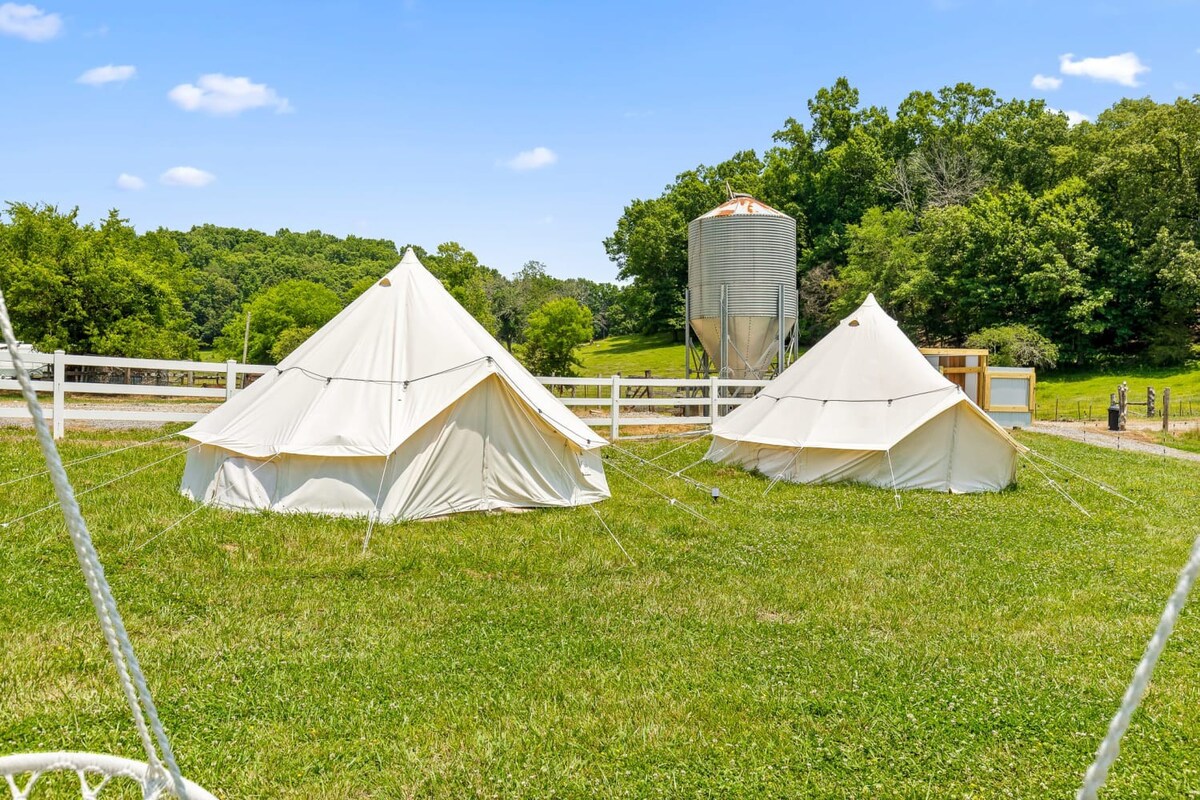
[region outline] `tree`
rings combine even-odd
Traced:
[[[334,317],[343,308],[340,299],[333,290],[310,281],[300,280],[288,280],[262,291],[253,297],[243,310],[226,325],[216,343],[218,351],[227,358],[241,358],[246,319],[246,313],[250,313],[250,330],[246,357],[253,363],[276,363],[276,345],[283,345],[278,352],[288,351],[309,335]]]
[[[1058,348],[1045,337],[1026,325],[1010,325],[989,328],[976,332],[967,338],[965,346],[969,348],[987,349],[990,353],[989,364],[995,366],[1011,366],[1041,368],[1053,368],[1057,365],[1058,355]]]
[[[174,358],[194,356],[197,344],[190,334],[190,325],[170,273],[175,264],[168,247],[159,254],[163,261],[155,261],[155,247],[146,246],[116,210],[110,212],[100,227],[79,224],[77,209],[62,213],[55,206],[12,203],[6,207],[7,224],[0,224],[0,284],[5,288],[16,334],[46,350],[61,348],[77,353]],[[156,239],[149,243],[156,246],[164,244]]]
[[[527,325],[524,358],[525,364],[534,374],[553,376],[568,376],[574,374],[573,367],[581,365],[575,354],[576,348],[592,340],[592,316],[590,311],[573,298],[559,298],[547,302],[530,314]]]

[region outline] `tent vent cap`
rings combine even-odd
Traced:
[[[860,324],[858,320],[854,319],[855,320],[852,320],[847,324],[851,327],[858,327]]]
[[[379,285],[385,287],[390,287],[391,285],[390,278],[384,277],[379,281]]]

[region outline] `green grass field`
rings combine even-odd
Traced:
[[[1142,368],[1105,372],[1088,371],[1075,373],[1053,373],[1039,374],[1037,386],[1038,418],[1053,418],[1056,400],[1061,417],[1073,419],[1078,415],[1087,417],[1089,405],[1094,419],[1106,416],[1110,395],[1121,381],[1128,381],[1130,401],[1145,401],[1147,386],[1155,387],[1160,407],[1164,388],[1171,387],[1175,416],[1200,416],[1200,366],[1192,364],[1183,368],[1158,369]]]
[[[631,566],[586,507],[377,527],[368,555],[361,555],[363,522],[204,510],[140,548],[194,506],[176,494],[182,457],[81,497],[107,571],[187,775],[226,798],[587,797],[1069,798],[1106,727],[1195,535],[1196,465],[1022,435],[1028,444],[1115,485],[1139,503],[1133,508],[1077,480],[1063,484],[1094,514],[1084,518],[1024,465],[1016,489],[980,497],[907,492],[898,510],[889,491],[853,486],[778,486],[733,469],[702,465],[691,473],[730,496],[719,504],[612,449],[606,453],[615,498],[596,507],[637,562]],[[3,530],[0,577],[0,751],[83,749],[137,756],[137,743],[61,520],[47,512]],[[1109,797],[1180,797],[1200,792],[1195,743],[1200,736],[1200,623],[1190,610],[1180,621],[1111,777]],[[72,470],[79,491],[182,448],[163,442],[89,462]],[[0,482],[41,469],[29,431],[0,430]],[[159,433],[72,432],[63,445],[68,460],[104,451]],[[51,487],[41,479],[0,487],[0,505],[7,519],[51,501]],[[713,522],[704,524],[622,474],[617,467],[692,505]],[[699,459],[706,444],[699,441],[661,459],[672,470]],[[664,454],[679,441],[636,444],[642,456]]]
[[[583,367],[576,368],[579,375],[586,377],[609,376],[618,373],[630,377],[640,377],[649,369],[655,377],[684,377],[684,344],[675,342],[670,334],[615,336],[595,341],[579,349],[579,357]]]

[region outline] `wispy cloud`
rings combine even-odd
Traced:
[[[193,188],[200,188],[208,185],[216,179],[213,174],[191,166],[178,166],[166,170],[160,177],[160,181],[163,185]]]
[[[1075,110],[1063,110],[1047,107],[1047,112],[1057,114],[1062,114],[1066,116],[1070,127],[1073,127],[1083,122],[1091,122],[1091,117]]]
[[[129,191],[137,191],[145,188],[146,184],[144,180],[137,176],[125,173],[121,173],[116,180],[115,184],[117,188]]]
[[[551,165],[557,162],[558,158],[557,154],[548,148],[541,145],[530,150],[523,151],[502,163],[509,168],[516,171],[526,171],[540,169]]]
[[[1033,88],[1044,91],[1052,91],[1060,88],[1063,79],[1053,76],[1048,76],[1040,74],[1035,74],[1032,79],[1031,84]]]
[[[34,42],[43,42],[54,38],[62,31],[62,17],[57,13],[50,13],[31,4],[19,4],[8,2],[0,4],[0,34],[13,36]]]
[[[275,90],[263,83],[255,83],[246,77],[232,77],[217,73],[201,75],[196,84],[185,83],[174,87],[168,94],[169,99],[182,109],[189,111],[199,111],[216,115],[235,115],[244,111],[259,108],[272,108],[278,113],[286,113],[293,110],[288,100],[279,96]]]
[[[1105,57],[1089,57],[1076,60],[1070,53],[1060,56],[1060,71],[1065,75],[1088,77],[1098,81],[1112,82],[1131,87],[1139,86],[1138,77],[1141,73],[1150,71],[1149,67],[1142,62],[1133,51]]]
[[[107,65],[90,69],[81,74],[77,79],[78,83],[89,85],[98,86],[110,83],[127,81],[136,75],[136,68],[131,65]]]

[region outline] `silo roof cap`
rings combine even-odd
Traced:
[[[748,195],[735,195],[733,198],[704,214],[700,218],[706,218],[723,217],[739,215],[753,215],[786,217],[789,216]]]

